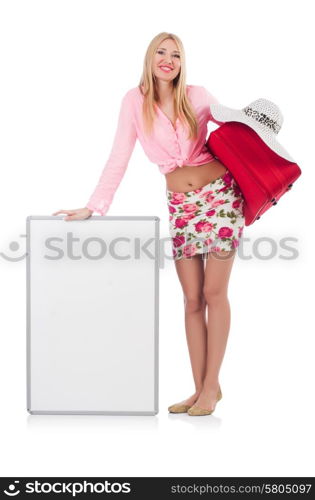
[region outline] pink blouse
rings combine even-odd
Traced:
[[[150,161],[157,164],[161,173],[166,174],[183,165],[198,166],[215,160],[214,156],[210,153],[206,146],[207,132],[207,124],[210,120],[219,125],[223,123],[215,120],[211,114],[210,104],[219,102],[203,86],[191,85],[186,85],[187,95],[195,111],[199,128],[197,140],[187,140],[186,129],[177,117],[175,129],[171,122],[157,104],[157,115],[153,132],[150,137],[146,136],[143,126],[142,107],[144,97],[138,87],[132,88],[123,96],[114,140],[110,154],[96,187],[86,206],[91,210],[105,215],[109,208],[114,196],[127,168],[137,137]]]

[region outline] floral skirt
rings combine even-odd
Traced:
[[[223,175],[198,189],[186,192],[176,192],[166,189],[169,213],[169,229],[172,240],[173,259],[189,258],[196,254],[204,254],[208,252],[230,251],[238,247],[245,223],[245,219],[243,211],[244,199],[241,190],[230,172],[227,170]]]

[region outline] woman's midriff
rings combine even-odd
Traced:
[[[185,192],[201,188],[208,183],[220,177],[227,171],[226,167],[218,160],[216,159],[200,166],[192,166],[186,165],[177,168],[173,171],[165,175],[166,179],[166,185],[168,190],[178,192]]]

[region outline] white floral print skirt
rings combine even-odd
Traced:
[[[241,190],[230,172],[227,170],[223,175],[198,189],[186,192],[176,192],[166,189],[169,214],[169,229],[172,240],[173,259],[189,258],[196,254],[204,254],[211,251],[218,252],[222,250],[229,251],[238,247],[245,223],[245,219],[243,211],[244,199]]]

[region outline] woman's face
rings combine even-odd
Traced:
[[[165,81],[172,81],[179,73],[181,64],[180,61],[180,53],[174,40],[170,39],[164,39],[158,47],[155,54],[153,61],[153,72],[156,78]]]

